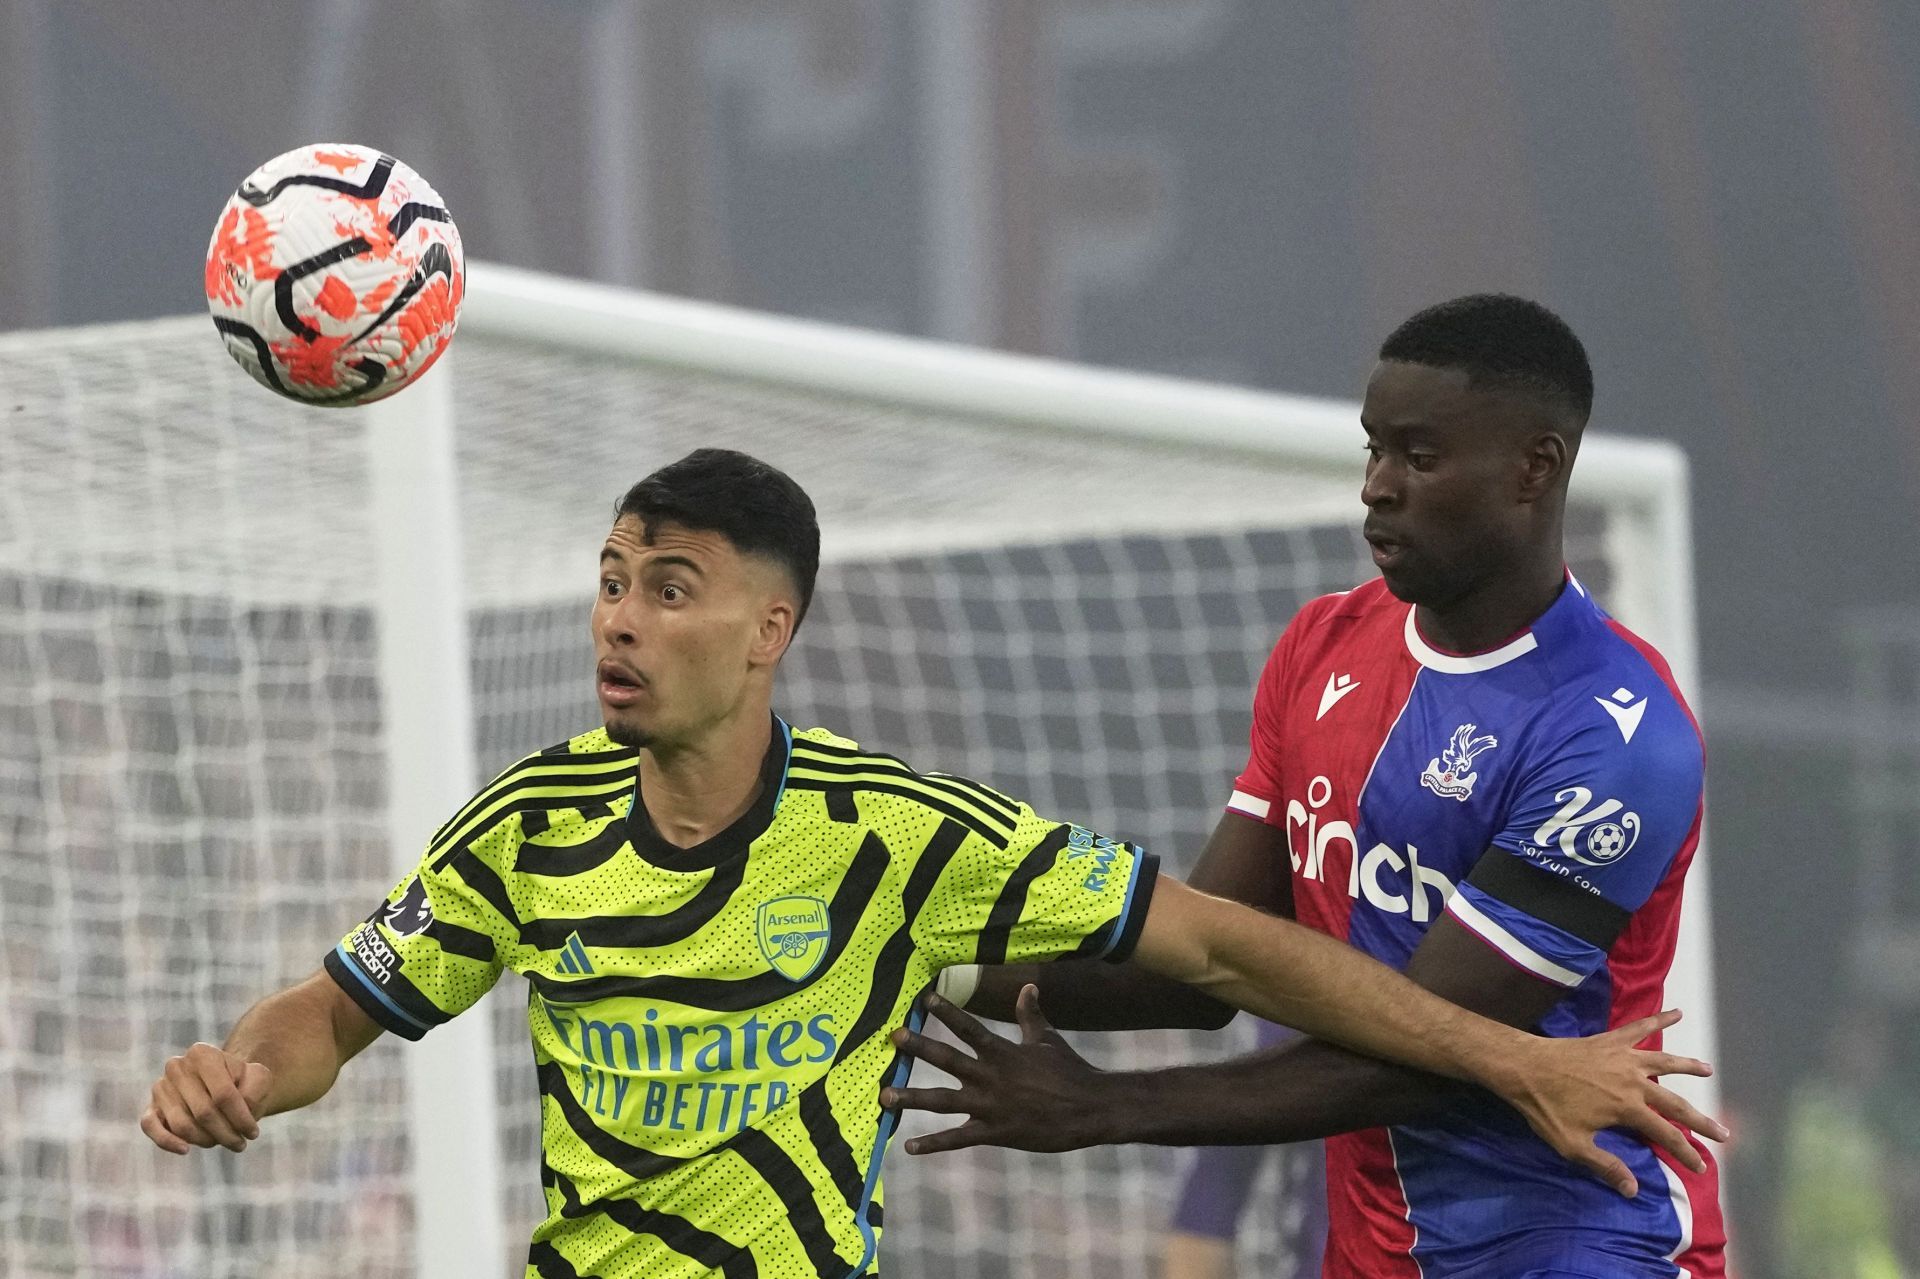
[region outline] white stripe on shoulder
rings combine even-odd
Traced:
[[[1232,793],[1227,805],[1228,809],[1262,820],[1267,819],[1271,811],[1271,801],[1257,797],[1236,789]]]
[[[1570,989],[1579,986],[1583,979],[1581,975],[1538,954],[1497,922],[1474,906],[1464,893],[1456,892],[1448,899],[1447,911],[1455,916],[1456,920],[1522,968],[1546,980]]]

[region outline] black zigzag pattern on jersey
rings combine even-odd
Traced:
[[[1022,917],[1031,884],[1052,867],[1069,840],[1070,827],[1064,824],[1057,827],[1035,845],[1007,881],[991,910],[977,942],[976,962],[982,964],[1001,964],[1005,962],[1012,931]]]
[[[517,929],[521,927],[521,921],[504,885],[497,873],[470,850],[463,848],[454,851],[445,862],[504,920]]]
[[[830,938],[825,956],[809,976],[796,983],[772,968],[751,978],[721,979],[665,975],[649,977],[611,976],[569,980],[531,971],[526,975],[541,997],[555,1003],[574,1004],[609,998],[633,998],[672,1002],[717,1012],[734,1012],[752,1009],[809,987],[829,973],[853,936],[882,879],[891,857],[884,843],[870,832],[851,861],[829,906]]]
[[[945,814],[966,822],[1003,848],[1017,827],[1020,810],[1004,797],[962,778],[917,773],[896,757],[827,746],[795,738],[792,770],[826,773],[854,789],[880,790],[917,798]],[[820,780],[789,777],[789,785],[810,789],[826,789]],[[869,781],[860,774],[877,775],[894,783]],[[911,789],[904,791],[892,788],[902,783]]]
[[[237,191],[237,197],[256,208],[270,204],[287,189],[297,186],[311,186],[360,198],[374,198],[383,193],[397,162],[393,157],[382,154],[362,184],[354,184],[341,178],[309,173],[294,174],[281,179],[265,192],[244,182]]]
[[[574,1097],[563,1067],[548,1060],[536,1066],[541,1093],[555,1102],[570,1129],[596,1156],[638,1180],[645,1180],[673,1170],[689,1162],[684,1158],[657,1153],[629,1143],[600,1127]]]
[[[528,839],[519,846],[515,867],[517,872],[548,877],[564,877],[582,874],[597,868],[616,855],[627,843],[627,836],[622,823],[612,822],[590,837],[578,843],[567,845],[550,845],[531,842],[534,836],[545,833],[551,826],[550,813],[559,809],[526,811],[521,817],[523,835]]]
[[[891,1022],[902,991],[908,962],[916,946],[911,930],[938,880],[967,837],[967,831],[960,823],[949,821],[937,828],[918,858],[902,894],[903,922],[883,945],[876,959],[867,999],[842,1043],[834,1064],[848,1056]]]
[[[637,761],[637,750],[629,747],[574,755],[568,750],[569,744],[564,742],[538,753],[519,759],[498,774],[457,813],[435,832],[432,844],[437,845],[495,799],[520,785],[551,784],[572,774],[588,784],[615,774],[617,764]],[[528,774],[539,774],[537,778],[529,780]]]
[[[559,795],[542,795],[527,793],[535,789],[551,789],[560,783],[531,779],[519,790],[508,789],[498,796],[501,806],[486,817],[477,817],[453,836],[429,846],[426,855],[434,869],[442,869],[454,856],[515,814],[536,810],[552,811],[579,807],[584,800],[596,797],[616,799],[631,794],[633,782],[630,776],[603,783],[598,790],[569,787],[567,793]]]
[[[346,391],[325,395],[313,395],[291,389],[279,377],[274,364],[274,357],[264,336],[249,324],[216,315],[212,321],[223,336],[238,338],[251,345],[263,378],[274,390],[308,404],[321,405],[357,398],[383,383],[388,372],[384,364],[369,357],[354,361],[349,367],[367,379],[360,386]]]
[[[794,739],[795,754],[805,757],[795,765],[834,772],[871,771],[896,774],[979,806],[984,813],[1010,825],[1019,821],[1020,806],[1001,793],[967,778],[940,772],[918,772],[898,757],[884,752],[872,752],[799,738]]]
[[[428,922],[423,933],[438,943],[443,951],[490,964],[494,962],[496,956],[493,938],[485,933],[437,919]]]
[[[604,915],[574,918],[545,917],[528,920],[520,926],[520,939],[541,950],[559,949],[576,930],[585,945],[606,948],[638,948],[659,947],[685,940],[714,919],[737,891],[745,874],[748,858],[737,857],[716,867],[707,881],[687,902],[668,912],[648,915]]]
[[[1018,822],[1021,806],[1018,802],[989,786],[969,778],[942,772],[929,772],[922,774],[923,779],[937,780],[968,792],[980,803],[1003,811],[1009,821]]]
[[[788,790],[828,792],[847,789],[887,794],[911,800],[940,815],[965,826],[997,848],[1006,848],[1011,840],[997,828],[986,823],[975,812],[945,801],[925,790],[908,784],[893,784],[862,778],[829,781],[790,776],[787,782]],[[806,767],[816,766],[809,762]]]
[[[543,1182],[556,1189],[562,1198],[561,1216],[576,1219],[602,1214],[636,1235],[652,1235],[670,1249],[698,1261],[726,1279],[758,1279],[758,1268],[750,1253],[697,1226],[683,1217],[648,1209],[628,1199],[602,1199],[590,1208],[582,1203],[577,1189],[570,1180],[549,1165],[544,1167]],[[548,1246],[553,1256],[559,1255]]]
[[[792,1156],[764,1131],[747,1127],[728,1143],[734,1154],[741,1158],[776,1194],[788,1210],[788,1220],[820,1279],[843,1279],[854,1265],[840,1254],[811,1189],[809,1178]]]
[[[846,824],[856,824],[859,820],[859,813],[856,800],[850,787],[828,787],[823,789],[824,802],[829,818],[837,823]]]
[[[864,1195],[864,1181],[851,1148],[833,1112],[827,1089],[827,1076],[823,1076],[802,1091],[799,1102],[799,1114],[821,1164],[826,1168],[850,1213],[857,1215]]]
[[[565,753],[558,759],[545,753],[529,756],[506,768],[435,833],[427,851],[429,858],[443,853],[452,843],[463,841],[474,820],[500,799],[528,788],[574,787],[578,793],[560,797],[536,797],[524,807],[547,809],[578,807],[579,802],[616,797],[633,787],[634,776],[618,765],[637,761],[637,751],[631,748],[574,755]]]
[[[584,1279],[577,1270],[549,1243],[537,1242],[529,1247],[528,1264],[543,1279]]]

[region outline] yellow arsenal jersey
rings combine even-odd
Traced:
[[[758,800],[734,825],[699,846],[678,849],[655,833],[639,797],[637,755],[597,730],[517,762],[435,834],[419,866],[325,958],[327,971],[384,1028],[412,1040],[473,1005],[508,968],[527,977],[529,1029],[541,1087],[547,1218],[533,1235],[528,1276],[618,1279],[841,1279],[874,1274],[882,1216],[879,1165],[895,1121],[877,1102],[883,1082],[904,1082],[908,1065],[888,1041],[943,966],[1128,954],[1147,913],[1156,860],[1134,847],[1049,818],[973,780],[916,770],[819,729],[793,731],[776,718]]]

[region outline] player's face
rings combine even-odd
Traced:
[[[590,623],[596,652],[596,690],[610,738],[624,745],[651,746],[695,743],[706,729],[740,713],[765,713],[753,700],[766,697],[763,680],[756,694],[756,676],[770,673],[791,637],[793,610],[780,568],[756,556],[741,553],[724,535],[663,524],[648,528],[636,517],[621,517],[609,534],[601,554],[599,588]]]
[[[1465,372],[1383,360],[1371,375],[1361,411],[1369,450],[1362,499],[1368,509],[1364,532],[1388,588],[1401,600],[1441,609],[1467,596],[1514,563],[1530,534],[1529,506],[1521,498],[1528,460],[1526,409],[1507,396],[1470,389]]]

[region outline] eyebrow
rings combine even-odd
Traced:
[[[704,576],[704,572],[700,565],[692,559],[685,556],[672,554],[655,557],[650,561],[648,567],[663,567],[672,566],[683,567],[697,576]]]
[[[652,557],[647,563],[646,567],[682,567],[698,576],[704,576],[704,571],[699,563],[686,556],[674,554]],[[611,560],[624,565],[626,561],[624,555],[617,549],[611,546],[605,546],[600,553],[600,562],[603,564]]]

